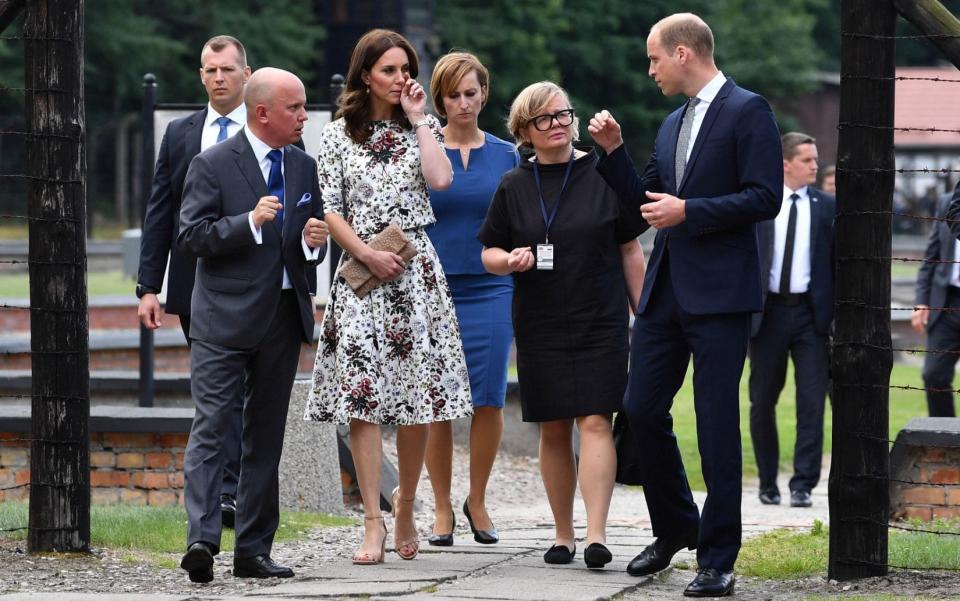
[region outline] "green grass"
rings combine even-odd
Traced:
[[[828,530],[818,520],[808,533],[782,529],[767,532],[744,542],[736,567],[739,574],[772,579],[791,579],[826,573],[827,568],[829,537]],[[913,569],[937,569],[960,570],[960,537],[890,530],[888,563],[892,566]],[[907,526],[929,530],[960,533],[960,520],[939,520],[928,523],[912,523]]]
[[[693,407],[692,366],[688,370],[685,382],[675,399],[672,411],[675,430],[691,487],[696,490],[705,490],[697,445],[695,414]],[[792,472],[793,450],[795,442],[796,411],[794,377],[791,362],[785,387],[780,396],[777,408],[777,419],[781,458],[781,476],[787,479]],[[927,415],[926,403],[923,391],[890,389],[889,435],[892,440],[902,427],[912,418]],[[748,381],[750,365],[747,361],[740,384],[740,423],[744,478],[756,478],[757,471],[749,429],[749,404]],[[923,386],[919,367],[901,364],[895,364],[891,374],[890,383],[896,385]],[[829,455],[832,444],[832,414],[829,398],[825,411],[824,453]],[[824,484],[827,476],[825,472],[821,477]]]
[[[133,303],[137,299],[134,295],[135,282],[130,277],[126,276],[119,270],[100,272],[89,272],[87,284],[89,297],[112,295],[127,295],[131,298]],[[6,273],[0,275],[0,298],[29,298],[29,282],[27,273]]]
[[[125,561],[138,562],[138,553],[154,554],[181,553],[185,545],[186,527],[186,513],[182,507],[167,507],[116,505],[93,505],[91,509],[91,546],[127,550],[133,553],[125,557]],[[353,519],[308,512],[283,511],[275,540],[280,541],[304,538],[310,529],[355,524]],[[28,505],[24,502],[0,502],[0,530],[25,526],[28,522]],[[222,551],[232,551],[235,542],[233,530],[224,529],[221,544]],[[22,539],[26,537],[26,531],[10,533],[15,538]],[[162,558],[161,564],[171,563],[174,568],[177,562],[169,558]]]

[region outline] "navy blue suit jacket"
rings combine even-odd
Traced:
[[[918,271],[915,293],[915,303],[931,307],[927,328],[928,333],[942,313],[940,309],[946,306],[955,255],[956,240],[960,233],[960,225],[955,221],[936,221],[931,229],[924,257],[924,261]],[[960,219],[960,184],[952,196],[948,193],[939,197],[936,216],[950,220]]]
[[[811,271],[808,291],[814,316],[814,323],[817,334],[827,335],[833,318],[834,264],[834,246],[833,237],[836,202],[834,197],[816,188],[808,187],[811,215],[810,250],[810,261]],[[769,278],[775,241],[774,220],[758,223],[758,233],[761,262],[762,286],[764,301],[769,291]],[[754,314],[752,332],[756,336],[762,323],[763,313]]]
[[[760,96],[737,86],[729,78],[709,106],[695,142],[681,183],[674,181],[674,157],[685,104],[670,114],[661,125],[652,155],[642,175],[638,175],[624,145],[599,161],[598,169],[606,181],[624,200],[637,202],[637,206],[649,201],[643,191],[668,193],[686,200],[686,220],[678,225],[658,231],[648,265],[638,312],[643,314],[666,253],[674,292],[679,305],[690,314],[712,314],[759,311],[762,306],[756,223],[774,218],[780,210],[783,182],[782,154],[778,130],[769,104]]]

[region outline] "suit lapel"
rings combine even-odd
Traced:
[[[267,188],[258,162],[244,130],[243,130],[222,144],[232,143],[232,148],[239,171],[250,187],[254,195],[254,207],[260,198],[267,195]]]
[[[665,152],[663,156],[663,160],[666,164],[661,171],[665,171],[668,175],[669,180],[674,182],[673,190],[674,194],[677,194],[679,189],[679,182],[675,182],[675,159],[679,134],[682,123],[682,117],[686,105],[683,106],[668,117],[668,119],[672,119],[668,129]]]
[[[187,162],[200,153],[201,141],[203,128],[206,118],[207,108],[192,115],[185,132],[184,141],[183,156],[188,157]]]
[[[290,230],[293,226],[293,222],[298,220],[296,219],[297,209],[297,204],[302,194],[299,183],[296,178],[298,170],[295,164],[297,158],[292,150],[292,146],[288,146],[283,149],[284,153],[284,182],[285,186],[284,195],[284,207],[283,240],[285,244],[297,237],[290,235]]]
[[[691,154],[684,171],[683,181],[677,183],[677,193],[679,195],[685,182],[689,180],[690,174],[694,171],[698,157],[722,108],[725,103],[726,99],[734,85],[731,79],[727,79],[708,108],[703,121],[697,134]]]
[[[820,228],[820,224],[824,208],[820,202],[819,192],[808,186],[808,194],[810,201],[811,224],[810,241],[810,257],[811,273],[814,265],[814,256],[816,252],[818,236]]]

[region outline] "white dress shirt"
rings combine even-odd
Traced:
[[[261,170],[265,183],[269,184],[269,175],[272,162],[266,155],[274,149],[258,138],[248,129],[244,129],[245,133],[254,153]],[[303,237],[302,232],[298,232],[304,255],[308,261],[316,261],[319,257],[320,248],[312,249],[308,246]],[[259,246],[263,243],[261,230],[254,223],[252,210],[248,214],[248,222],[255,241]],[[283,274],[282,289],[289,289],[293,287],[286,269],[284,266]],[[284,161],[281,161],[281,174],[285,172]],[[286,207],[295,207],[295,203],[284,203]],[[280,149],[283,154],[284,149]]]
[[[951,274],[949,286],[960,287],[960,263],[954,262],[951,268]],[[960,258],[960,239],[955,241],[954,247],[953,260],[956,261]]]
[[[705,117],[705,115],[710,105],[716,97],[722,86],[726,83],[726,79],[722,72],[718,72],[695,96],[701,101],[694,108],[694,118],[690,138],[686,154],[686,160],[689,161],[696,139]]]
[[[805,185],[796,191],[783,186],[783,199],[781,209],[774,222],[774,245],[768,287],[771,292],[780,293],[780,282],[791,202],[790,195],[796,193],[800,198],[796,201],[797,211],[796,232],[794,242],[793,257],[790,276],[790,293],[803,293],[808,291],[811,271],[811,249],[810,244],[811,222],[811,200],[808,193],[808,189]]]
[[[205,123],[201,135],[201,143],[200,148],[201,152],[215,145],[220,129],[220,125],[215,121],[222,116],[228,117],[232,121],[227,127],[227,137],[230,138],[242,129],[246,122],[247,116],[246,106],[242,103],[235,109],[227,115],[221,115],[208,103]]]

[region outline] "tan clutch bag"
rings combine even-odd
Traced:
[[[391,223],[374,237],[368,244],[373,250],[393,252],[407,262],[416,255],[417,251],[397,225]],[[340,274],[359,298],[363,298],[373,289],[382,284],[382,280],[373,275],[363,262],[351,257],[341,267]]]

